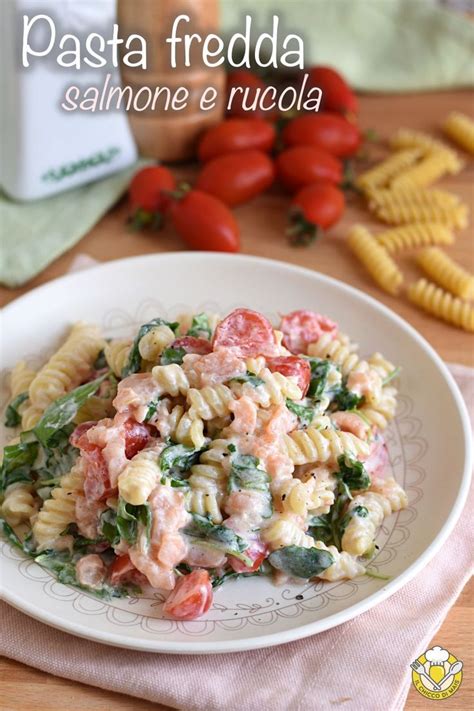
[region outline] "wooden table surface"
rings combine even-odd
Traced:
[[[363,221],[378,230],[382,227],[373,223],[358,198],[351,198],[343,220],[322,239],[309,248],[291,248],[284,238],[287,198],[276,188],[271,192],[236,210],[242,234],[242,252],[268,257],[308,267],[350,283],[383,302],[411,323],[434,347],[445,360],[474,365],[473,336],[449,326],[419,311],[402,296],[398,298],[387,295],[376,286],[348,251],[343,243],[348,227],[356,221]],[[54,677],[4,658],[0,663],[0,707],[16,711],[40,706],[45,711],[52,710],[87,709],[91,711],[119,710],[160,711],[163,707]],[[127,206],[123,200],[111,211],[74,247],[23,288],[15,290],[0,289],[0,304],[4,305],[31,289],[67,272],[75,256],[82,253],[103,261],[135,255],[182,249],[180,241],[170,228],[155,234],[130,232],[126,226]],[[439,125],[449,110],[456,109],[472,114],[473,98],[468,92],[453,91],[449,92],[396,96],[373,96],[361,98],[360,122],[362,127],[375,129],[382,139],[401,126],[426,130],[435,135],[439,134]],[[446,647],[464,661],[465,673],[462,688],[446,702],[450,709],[465,709],[472,705],[474,669],[472,632],[473,585],[465,589],[432,641]],[[460,195],[473,208],[474,165],[471,159],[461,174],[447,178],[439,185]],[[474,271],[474,250],[472,223],[468,228],[459,233],[455,244],[446,251],[457,260]],[[406,284],[419,275],[410,254],[406,254],[399,260],[406,277]],[[411,688],[406,708],[411,711],[427,708],[427,701]],[[178,171],[179,175],[191,179],[196,171],[194,166],[184,166]],[[375,158],[384,154],[383,144],[370,146],[370,155]]]

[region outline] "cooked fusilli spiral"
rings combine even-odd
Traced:
[[[159,395],[168,394],[173,396],[186,395],[189,389],[189,382],[185,372],[179,365],[174,363],[162,366],[161,365],[155,366],[152,370],[152,374],[155,381],[159,387]]]
[[[367,360],[367,362],[370,368],[371,368],[377,372],[383,381],[393,374],[396,369],[395,365],[387,359],[379,352],[374,352]]]
[[[358,561],[356,557],[345,551],[339,552],[335,546],[327,546],[321,541],[315,541],[315,548],[328,551],[334,558],[336,562],[317,576],[322,579],[333,582],[343,579],[351,579],[357,576],[365,573],[365,567]]]
[[[403,170],[414,164],[418,160],[423,152],[418,148],[411,148],[396,152],[370,169],[358,176],[356,181],[356,185],[364,190],[376,188],[386,185],[389,181]]]
[[[5,497],[1,509],[1,513],[3,517],[11,526],[15,526],[24,521],[28,521],[33,516],[37,509],[36,502],[33,493],[33,489],[32,485],[25,482],[18,482],[8,486],[5,492]]]
[[[249,383],[241,383],[233,382],[231,385],[232,392],[240,397],[247,396],[262,407],[266,408],[272,405],[279,405],[287,399],[295,400],[299,400],[303,397],[301,391],[294,379],[285,376],[278,372],[271,372],[268,368],[264,368],[258,372],[258,376],[265,382],[255,387]]]
[[[323,480],[313,477],[308,477],[305,481],[295,478],[289,478],[282,481],[278,489],[278,492],[282,502],[283,511],[291,512],[300,516],[306,517],[308,512],[320,512],[328,510],[330,505],[334,502],[334,486],[335,482],[330,482],[329,478]]]
[[[407,294],[409,299],[414,303],[427,312],[445,321],[470,332],[474,332],[474,308],[467,303],[445,291],[441,288],[430,282],[425,279],[420,279],[409,287]]]
[[[82,492],[84,479],[82,460],[78,460],[69,473],[62,476],[60,485],[52,490],[50,498],[44,501],[43,505],[32,525],[32,531],[39,550],[54,547],[60,535],[67,527],[71,523],[75,522],[75,504],[77,496]]]
[[[444,132],[454,141],[467,151],[474,154],[474,121],[467,116],[459,112],[451,112],[448,116],[443,126]]]
[[[360,455],[369,456],[369,445],[351,433],[330,429],[320,430],[312,425],[305,430],[294,431],[283,437],[283,443],[287,454],[295,465],[333,461],[335,462],[340,455],[347,454],[357,457]]]
[[[369,490],[384,496],[389,501],[392,512],[397,512],[407,507],[408,503],[407,495],[403,488],[399,485],[393,477],[388,477],[384,478],[373,478]]]
[[[52,402],[80,384],[89,373],[95,360],[104,346],[104,342],[97,326],[78,322],[73,327],[65,342],[38,373],[31,383],[29,390],[30,401],[36,407],[46,409]]]
[[[204,425],[202,419],[193,412],[189,411],[186,413],[181,405],[175,405],[170,413],[170,425],[169,429],[171,438],[174,442],[181,443],[198,449],[202,449],[206,443],[206,439],[204,435]]]
[[[22,417],[21,424],[22,430],[27,431],[34,428],[41,418],[43,413],[43,409],[35,406],[31,404],[28,404],[22,413]]]
[[[168,347],[175,339],[175,335],[173,331],[169,326],[163,324],[153,328],[149,331],[140,339],[139,346],[139,351],[142,358],[149,362],[157,362],[164,349]]]
[[[11,399],[13,400],[21,394],[28,391],[30,385],[34,378],[35,378],[36,372],[28,367],[25,361],[20,361],[13,368],[10,375],[10,381]]]
[[[116,377],[121,377],[123,370],[127,364],[132,343],[128,340],[122,339],[117,339],[109,342],[105,345],[104,352],[105,358],[108,365]]]
[[[426,153],[441,152],[447,154],[450,168],[449,173],[457,173],[461,170],[463,166],[462,162],[456,152],[449,148],[449,146],[425,133],[408,129],[400,129],[390,140],[391,146],[396,149],[407,148],[419,148]]]
[[[376,531],[385,517],[391,514],[391,507],[389,501],[383,496],[374,492],[369,492],[355,496],[349,504],[347,514],[351,517],[343,534],[341,543],[343,550],[356,556],[361,556],[371,551]]]
[[[161,444],[158,447],[142,450],[135,455],[127,465],[118,478],[118,483],[119,493],[125,501],[133,505],[141,505],[145,503],[158,482],[161,472],[159,464],[159,456],[165,445]]]
[[[210,420],[216,417],[221,417],[229,413],[229,405],[233,398],[232,390],[223,384],[218,384],[214,386],[207,386],[201,389],[189,388],[187,395],[187,400],[190,406],[190,412],[194,415],[206,420]]]
[[[426,222],[427,223],[416,223],[390,229],[378,234],[376,237],[377,241],[391,254],[407,248],[411,248],[434,245],[451,245],[454,241],[454,237],[453,233],[446,225]]]
[[[397,392],[395,388],[391,387],[384,387],[380,398],[375,402],[364,406],[356,410],[356,413],[360,413],[363,418],[371,424],[381,430],[385,430],[390,421],[395,417],[397,404],[396,396]]]
[[[422,250],[417,256],[416,260],[418,264],[430,278],[442,287],[457,296],[463,299],[470,299],[474,298],[474,276],[453,261],[449,256],[439,249],[434,247]]]
[[[268,543],[271,550],[275,550],[281,547],[293,545],[306,548],[311,548],[315,546],[315,541],[311,536],[307,535],[301,527],[302,523],[302,518],[291,512],[287,512],[282,514],[275,514],[272,518],[269,524],[262,532],[262,538]]]
[[[220,507],[225,495],[227,477],[223,468],[217,463],[200,463],[191,467],[191,474],[188,480],[192,490],[186,494],[186,506],[189,511],[205,516],[209,516],[214,523],[221,523],[223,519]]]
[[[345,376],[355,369],[360,362],[360,357],[356,352],[357,346],[349,341],[348,337],[340,333],[334,339],[329,333],[325,333],[315,342],[308,346],[308,355],[322,359],[330,360],[340,367],[342,374]]]
[[[366,228],[360,225],[356,225],[350,230],[348,238],[348,246],[364,265],[371,275],[376,283],[384,290],[395,295],[398,291],[403,281],[402,274],[393,260]]]

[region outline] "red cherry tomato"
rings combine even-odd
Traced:
[[[237,252],[240,245],[239,230],[236,220],[226,205],[213,196],[198,190],[191,190],[182,197],[174,202],[169,210],[172,221],[175,228],[189,247],[200,250],[211,250],[227,252]]]
[[[261,119],[253,118],[242,119],[234,118],[224,121],[210,128],[204,135],[200,142],[198,149],[198,156],[200,161],[205,162],[217,156],[244,150],[255,149],[267,152],[271,150],[277,134],[273,125]]]
[[[289,122],[284,129],[282,136],[286,146],[309,145],[321,148],[338,157],[351,157],[359,150],[361,143],[361,135],[358,127],[339,115],[330,113],[323,113],[319,114],[302,115]]]
[[[260,541],[256,541],[251,543],[250,547],[245,550],[245,555],[254,562],[251,566],[247,565],[241,560],[233,556],[228,556],[228,563],[233,570],[238,573],[245,573],[256,572],[268,554],[268,547]]]
[[[313,87],[319,87],[322,91],[322,100],[321,105],[324,110],[345,113],[357,113],[358,108],[358,104],[356,96],[341,74],[331,67],[323,66],[314,66],[307,69],[308,77],[308,88]]]
[[[276,166],[278,178],[290,192],[294,192],[307,185],[323,180],[338,185],[342,184],[343,176],[343,167],[341,162],[334,156],[323,149],[315,146],[301,146],[297,145],[287,149],[281,152],[276,159]]]
[[[129,418],[124,424],[125,430],[125,455],[129,460],[145,447],[150,437],[147,427],[143,424]]]
[[[215,196],[227,205],[232,207],[248,201],[267,189],[274,182],[275,172],[272,160],[263,151],[253,150],[247,150],[239,152],[218,156],[205,164],[196,182],[196,188]]]
[[[196,619],[209,610],[212,603],[213,596],[209,573],[205,570],[201,569],[197,569],[179,579],[173,591],[171,592],[163,606],[163,611],[172,618],[182,620],[191,620]]]
[[[242,356],[250,356],[263,355],[274,356],[276,348],[272,325],[262,314],[248,309],[236,309],[219,323],[215,331],[212,343],[214,350],[221,347],[233,347],[236,353]]]
[[[290,217],[292,224],[289,230],[290,237],[294,243],[307,244],[317,237],[318,228],[327,229],[338,221],[343,213],[345,205],[344,193],[336,187],[328,183],[321,182],[302,188],[293,199],[291,204]]]
[[[113,562],[109,568],[109,579],[112,585],[116,585],[128,577],[133,571],[137,570],[131,561],[129,556],[126,554],[124,555],[116,556]]]
[[[252,106],[256,99],[263,91],[266,87],[265,82],[258,76],[249,70],[243,69],[239,69],[228,73],[227,78],[227,98],[226,105],[228,105],[232,89],[238,89],[233,93],[231,106],[227,111],[228,115],[242,118],[255,117],[264,118],[266,113],[260,109],[251,110],[243,107],[243,100],[245,96],[245,105],[249,107]],[[237,91],[240,87],[244,91]]]
[[[282,317],[280,325],[280,330],[284,333],[283,344],[288,350],[294,353],[306,353],[308,344],[312,343],[318,340],[323,333],[331,333],[336,335],[338,329],[337,324],[326,317],[320,314],[307,310],[296,310]]]
[[[171,172],[165,166],[159,166],[147,166],[135,174],[131,181],[129,188],[129,196],[131,205],[134,210],[142,210],[149,213],[153,213],[165,211],[169,205],[171,199],[162,191],[171,191],[176,189],[176,182]]]
[[[298,385],[304,398],[308,390],[311,378],[311,367],[309,361],[293,356],[282,356],[271,359],[267,359],[267,366],[271,372],[278,372],[287,377],[295,377]],[[301,349],[299,352],[303,352]]]
[[[185,336],[177,339],[171,343],[170,347],[176,349],[181,348],[185,350],[187,354],[192,353],[190,354],[206,355],[212,352],[212,347],[211,342],[205,339],[189,336]]]

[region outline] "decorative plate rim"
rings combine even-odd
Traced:
[[[438,354],[419,332],[400,316],[371,296],[339,280],[309,269],[277,260],[249,255],[230,255],[214,252],[197,253],[193,252],[169,252],[161,254],[144,255],[98,264],[84,271],[65,275],[36,288],[13,301],[2,309],[1,313],[6,314],[17,307],[20,302],[27,302],[39,294],[57,288],[58,284],[78,281],[96,271],[111,272],[120,267],[135,266],[138,271],[140,263],[163,262],[170,258],[190,262],[227,262],[271,267],[302,274],[315,280],[334,286],[349,296],[354,296],[385,317],[409,335],[433,363],[446,383],[460,415],[465,451],[464,468],[457,495],[450,512],[437,535],[414,562],[387,584],[364,599],[324,618],[295,628],[270,633],[260,637],[206,642],[201,640],[190,647],[190,641],[177,642],[161,638],[157,640],[131,639],[109,631],[92,630],[89,626],[77,623],[41,609],[27,601],[18,601],[11,591],[2,590],[2,599],[15,608],[37,620],[60,630],[82,638],[118,647],[150,652],[188,654],[207,654],[237,652],[282,644],[322,632],[350,620],[391,596],[405,585],[429,563],[452,531],[461,513],[468,494],[472,470],[472,443],[467,408],[453,377]]]

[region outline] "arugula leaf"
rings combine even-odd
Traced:
[[[162,451],[159,460],[160,468],[163,473],[173,471],[184,472],[189,470],[199,459],[199,457],[203,450],[197,450],[190,446],[181,444],[170,444]]]
[[[161,318],[156,318],[141,326],[130,350],[128,361],[122,372],[122,378],[124,378],[139,371],[141,366],[141,356],[139,350],[139,344],[141,339],[150,331],[157,326],[164,325],[168,326],[175,332],[179,325],[177,322],[171,323]]]
[[[69,441],[70,435],[74,429],[74,425],[70,424],[54,433],[49,442],[49,447],[42,447],[42,464],[35,469],[39,479],[38,485],[44,486],[51,480],[55,481],[70,470],[77,458],[78,454],[77,448],[71,445]]]
[[[324,393],[327,383],[328,375],[331,368],[331,363],[327,360],[312,359],[309,359],[311,368],[311,378],[307,396],[313,398],[321,398]]]
[[[176,348],[169,347],[164,349],[161,355],[160,362],[161,365],[166,365],[174,363],[181,365],[186,354],[186,350],[180,347]]]
[[[315,408],[313,407],[308,407],[298,404],[291,400],[287,398],[286,403],[287,408],[298,417],[300,424],[304,427],[309,426],[314,418]]]
[[[348,454],[342,454],[338,458],[339,471],[335,473],[338,478],[343,481],[350,491],[367,489],[371,483],[370,478],[362,462],[349,456]]]
[[[246,383],[250,383],[253,387],[257,387],[264,384],[264,380],[251,372],[247,370],[246,374],[237,377],[231,378],[229,382]]]
[[[327,514],[323,514],[319,516],[314,516],[310,517],[309,522],[308,534],[312,536],[315,540],[319,540],[328,545],[334,544],[334,539],[330,512]]]
[[[8,540],[13,546],[23,551],[23,544],[17,535],[12,528],[4,519],[0,518],[0,532],[4,538]]]
[[[204,339],[210,340],[212,334],[207,315],[203,312],[194,316],[192,322],[191,328],[189,330],[186,335],[196,337],[206,338]]]
[[[334,562],[334,557],[327,551],[314,548],[305,548],[292,545],[280,548],[270,554],[268,559],[272,566],[294,577],[308,579],[318,575],[331,566]]]
[[[149,403],[147,413],[146,413],[144,421],[147,422],[155,415],[161,398],[159,397],[158,399]]]
[[[364,396],[359,396],[355,393],[347,389],[344,385],[336,394],[333,402],[334,402],[338,410],[351,410],[363,404],[364,400]]]
[[[0,491],[4,491],[9,485],[20,481],[32,481],[32,470],[38,454],[39,445],[36,441],[26,442],[20,442],[13,445],[8,445],[4,448],[3,455],[3,461],[0,470]]]
[[[94,370],[98,371],[103,369],[106,368],[108,369],[108,364],[105,356],[105,352],[103,348],[99,353],[93,365]]]
[[[231,570],[227,571],[220,575],[212,575],[211,580],[212,588],[215,589],[219,587],[229,580],[234,579],[244,578],[257,576],[264,575],[263,571],[259,568],[258,570],[251,572],[246,573],[244,572],[238,572]]]
[[[211,520],[206,517],[196,514],[192,514],[192,522],[182,529],[182,533],[192,538],[204,540],[210,545],[238,558],[247,564],[252,566],[252,560],[243,553],[248,547],[248,543],[229,528],[223,525],[219,525],[213,524]]]
[[[247,490],[253,490],[262,492],[262,497],[264,504],[263,518],[267,518],[271,516],[273,512],[272,498],[269,486],[270,478],[266,471],[259,468],[259,459],[251,455],[242,455],[234,452],[231,456],[231,469],[228,481],[228,492]]]
[[[113,546],[117,546],[120,542],[120,534],[117,527],[117,512],[112,509],[106,509],[101,515],[100,520],[99,529],[104,538]]]
[[[367,518],[369,513],[368,510],[365,506],[358,505],[351,510],[351,514],[354,516],[360,517],[361,518]]]
[[[5,415],[5,427],[16,427],[20,424],[21,420],[21,416],[18,411],[19,406],[28,399],[28,391],[21,393],[8,404]]]
[[[160,484],[170,486],[173,488],[189,488],[189,483],[187,479],[178,478],[177,476],[173,477],[163,475],[160,480]]]
[[[126,502],[123,498],[119,498],[116,520],[117,531],[120,537],[132,546],[137,540],[140,524],[144,527],[148,541],[150,538],[152,519],[152,515],[151,510],[148,504],[137,506],[132,505]]]
[[[96,379],[82,385],[54,401],[46,410],[38,424],[34,427],[33,431],[37,438],[43,446],[47,447],[55,433],[73,420],[80,408],[90,396],[94,394],[108,375],[108,372]]]

